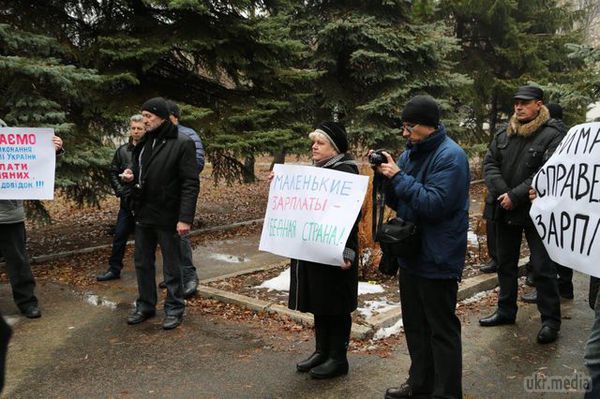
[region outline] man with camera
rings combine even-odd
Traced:
[[[496,313],[479,320],[480,326],[497,326],[515,323],[517,311],[518,271],[518,264],[523,231],[528,244],[537,292],[537,306],[541,316],[542,326],[537,335],[537,342],[543,344],[554,342],[558,337],[561,321],[560,302],[555,264],[551,260],[529,215],[531,205],[528,192],[534,176],[557,147],[564,135],[556,121],[550,118],[548,109],[544,106],[542,89],[534,86],[521,86],[514,96],[514,113],[508,124],[495,135],[484,159],[484,176],[488,192],[484,212],[486,218],[493,220],[496,230],[496,239],[498,262],[498,276],[500,289]]]
[[[182,271],[180,265],[180,236],[189,233],[194,217],[199,187],[194,143],[190,138],[179,133],[176,126],[171,123],[166,100],[157,96],[145,102],[142,107],[142,115],[147,132],[133,151],[133,170],[127,169],[124,173],[123,181],[135,181],[132,191],[133,209],[136,223],[134,263],[135,263],[139,294],[135,309],[128,317],[128,324],[138,324],[155,315],[157,293],[155,277],[155,252],[157,244],[160,245],[163,258],[163,266],[167,295],[164,306],[163,328],[167,330],[175,328],[181,323],[185,306],[183,295]]]
[[[412,396],[462,398],[462,367],[461,324],[455,313],[458,287],[464,265],[467,242],[470,173],[467,155],[446,133],[444,126],[439,123],[439,106],[431,96],[419,95],[414,97],[407,103],[402,112],[402,135],[408,141],[407,148],[395,163],[389,153],[383,152],[386,161],[376,166],[376,172],[385,177],[384,189],[387,205],[395,210],[398,219],[416,224],[418,249],[412,253],[400,254],[395,260],[399,266],[400,295],[404,328],[411,361],[408,379],[402,386],[387,389],[385,399],[407,398]],[[373,161],[373,151],[369,157]]]

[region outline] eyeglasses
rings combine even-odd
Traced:
[[[412,125],[408,124],[404,124],[403,126],[403,130],[407,130],[409,133],[413,133],[414,130],[417,125],[418,127],[418,124],[414,124]]]

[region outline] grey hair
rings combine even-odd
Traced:
[[[6,122],[4,120],[0,119],[0,127],[6,127],[8,126]]]
[[[143,116],[140,114],[136,114],[130,117],[130,122],[143,122]]]

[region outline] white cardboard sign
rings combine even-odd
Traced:
[[[600,123],[596,122],[577,125],[571,128],[554,153],[533,179],[533,186],[537,193],[537,197],[532,204],[530,215],[550,256],[555,262],[593,276],[600,277],[600,266],[598,262],[600,256]]]
[[[22,128],[0,128],[0,199],[24,199],[28,200],[35,199],[53,199],[54,191],[55,165],[55,149],[52,140],[54,133],[53,129],[47,128]]]
[[[368,186],[368,177],[329,169],[307,166],[275,164],[273,172],[275,176],[271,182],[268,201],[259,248],[261,250],[287,257],[337,266],[343,265],[343,252],[345,245],[362,205]]]

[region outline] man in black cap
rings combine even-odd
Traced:
[[[573,299],[574,297],[572,278],[573,276],[573,269],[556,263],[556,269],[557,267],[559,293],[562,298],[569,299]],[[550,116],[560,128],[564,136],[569,130],[562,120],[563,116],[563,109],[558,103],[550,103],[546,105],[548,109]],[[537,303],[537,291],[533,290],[532,292],[523,295],[521,298],[524,302],[531,303]],[[534,281],[534,274],[529,262],[527,265],[528,278]]]
[[[386,391],[385,398],[429,397],[462,398],[462,364],[461,325],[456,313],[457,290],[464,266],[467,243],[470,174],[467,156],[461,147],[447,136],[444,126],[439,123],[439,106],[431,96],[420,95],[413,97],[402,110],[402,133],[409,143],[396,164],[388,153],[384,152],[387,161],[376,168],[376,172],[385,177],[385,194],[386,204],[396,211],[396,215],[403,220],[415,223],[420,234],[418,238],[420,244],[416,254],[398,257],[400,293],[405,334],[411,359],[408,381],[399,387],[390,388]]]
[[[191,139],[179,133],[170,120],[166,100],[157,96],[145,102],[142,107],[142,114],[146,128],[146,133],[133,152],[133,170],[125,170],[123,180],[135,182],[132,190],[133,208],[136,223],[135,236],[135,252],[134,257],[139,293],[135,309],[128,317],[128,324],[138,324],[155,315],[157,293],[155,277],[155,252],[157,244],[161,246],[164,276],[167,292],[164,308],[163,329],[174,329],[181,323],[185,306],[183,295],[182,272],[180,266],[180,236],[189,233],[194,217],[199,187],[194,144]]]
[[[180,264],[182,268],[184,289],[184,298],[188,298],[196,294],[199,281],[196,268],[193,263],[193,253],[189,234],[181,236],[181,262]],[[173,100],[167,100],[167,105],[169,112],[169,119],[177,128],[179,133],[185,135],[194,141],[197,166],[197,173],[200,174],[204,168],[205,158],[205,152],[200,138],[194,130],[179,123],[180,114],[181,112],[179,107]],[[166,288],[166,284],[163,280],[159,285],[160,288]]]
[[[517,311],[518,265],[522,236],[524,231],[530,251],[530,260],[534,273],[538,295],[537,306],[541,315],[542,327],[537,336],[537,341],[542,344],[554,342],[558,337],[561,322],[560,303],[555,265],[550,259],[541,239],[537,232],[529,215],[530,206],[529,191],[533,177],[557,147],[563,137],[563,132],[550,115],[543,103],[543,91],[538,86],[521,86],[514,97],[514,113],[507,125],[496,134],[484,159],[484,176],[488,192],[484,212],[486,218],[493,221],[496,229],[496,239],[498,263],[498,274],[500,289],[496,313],[479,320],[480,326],[494,326],[515,323]]]

